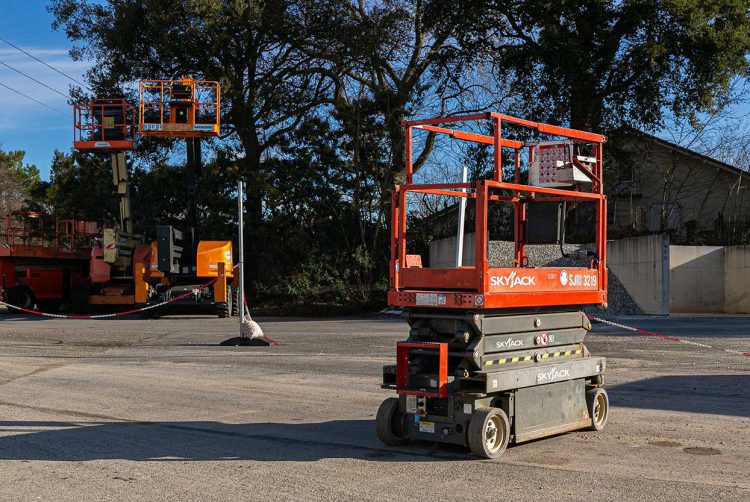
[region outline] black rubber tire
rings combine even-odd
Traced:
[[[510,436],[510,423],[506,413],[501,408],[494,408],[486,407],[475,410],[471,417],[467,431],[467,439],[470,450],[475,454],[487,459],[492,459],[500,457],[504,452],[508,444]],[[494,444],[488,445],[488,440],[487,435],[490,430],[494,430],[496,434],[504,434],[499,439],[495,439]]]
[[[231,286],[227,285],[227,311],[228,317],[232,317],[234,308],[234,305]]]
[[[217,317],[221,318],[225,318],[229,317],[230,311],[230,307],[227,302],[220,302],[216,304]]]
[[[239,287],[230,286],[231,294],[231,316],[238,316],[240,311],[239,302]]]
[[[379,439],[383,444],[390,446],[400,446],[406,444],[409,440],[404,431],[406,415],[399,410],[399,399],[391,397],[383,401],[378,410],[376,417],[376,432]]]
[[[9,302],[15,306],[26,309],[34,309],[36,302],[35,296],[32,290],[26,287],[20,286],[11,289],[8,293]],[[19,309],[8,307],[9,312],[20,313]]]
[[[609,404],[608,395],[605,389],[601,387],[589,390],[586,393],[587,408],[592,421],[592,423],[589,429],[595,431],[602,431],[606,425],[608,420]]]

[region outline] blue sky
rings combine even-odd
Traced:
[[[14,93],[0,86],[0,148],[7,150],[25,150],[27,162],[36,164],[44,178],[48,177],[50,163],[55,149],[67,151],[72,147],[72,115],[71,108],[63,97],[4,66],[0,66],[0,82],[26,94],[62,112],[63,116]],[[90,63],[72,61],[67,54],[71,44],[62,32],[54,32],[51,27],[52,17],[45,8],[47,2],[43,0],[3,0],[0,21],[0,36],[62,71],[81,81]],[[71,81],[0,41],[0,60],[26,73],[63,93],[67,93]]]

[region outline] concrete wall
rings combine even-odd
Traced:
[[[669,292],[670,288],[669,263],[669,242],[667,234],[657,234],[648,236],[609,241],[607,245],[607,265],[616,275],[636,303],[645,314],[665,315],[669,314]]]
[[[456,237],[451,237],[430,242],[429,257],[429,268],[455,268],[456,264]],[[462,265],[467,266],[474,266],[476,257],[475,244],[475,233],[464,233]]]
[[[750,246],[729,246],[724,249],[724,312],[729,313],[750,313]]]
[[[608,241],[607,246],[607,265],[617,277],[633,300],[644,313],[655,315],[667,315],[671,313],[750,313],[750,246],[670,246],[668,236],[664,234],[655,234],[650,236]],[[454,268],[456,237],[433,241],[430,245],[430,268]],[[464,242],[464,265],[473,265],[475,257],[474,233],[467,233]],[[489,244],[501,247],[508,254],[512,248],[512,243],[494,242]],[[546,260],[536,256],[533,262],[540,266],[547,265]],[[555,246],[548,247],[556,258],[559,251]],[[509,266],[509,263],[496,263],[495,266]]]
[[[724,312],[724,290],[725,286],[724,247],[718,246],[670,246],[670,313],[689,313],[698,312],[707,313]]]

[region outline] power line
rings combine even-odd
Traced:
[[[2,41],[21,52],[44,65],[74,82],[80,85],[88,90],[93,92],[91,88],[67,74],[61,71],[19,47],[5,39],[0,36],[0,41]]]
[[[0,64],[22,75],[56,93],[62,96],[67,99],[69,99],[69,96],[63,93],[40,81],[2,61],[0,61]]]
[[[36,99],[6,85],[0,82],[0,86],[1,86],[24,97],[49,109],[57,113],[66,117],[70,116],[55,108],[48,105]]]

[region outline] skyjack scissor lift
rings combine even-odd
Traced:
[[[606,203],[602,183],[603,135],[559,127],[492,113],[404,122],[406,137],[406,184],[396,186],[392,196],[389,305],[404,308],[404,316],[411,327],[408,340],[397,344],[397,364],[383,367],[383,387],[397,391],[398,397],[385,399],[377,413],[376,426],[379,438],[387,445],[400,445],[414,439],[465,445],[481,457],[500,457],[509,442],[516,443],[582,428],[602,429],[606,423],[609,405],[602,379],[606,359],[591,356],[582,341],[591,325],[581,309],[586,305],[607,305],[606,235]],[[410,193],[470,199],[475,205],[475,265],[450,268],[423,268],[421,256],[410,255],[407,250],[407,198]],[[539,241],[538,219],[528,219],[541,204],[559,205],[592,203],[595,216],[595,248],[584,253],[586,266],[537,267],[525,255],[526,243]],[[492,178],[469,183],[417,184],[413,182],[412,137],[415,131],[425,131],[494,148]],[[488,262],[488,209],[493,204],[512,204],[514,217],[514,253],[511,267],[492,267]],[[526,143],[502,137],[503,126],[530,130],[533,134],[550,136],[554,141]],[[470,123],[489,124],[490,135],[448,128],[447,124]],[[502,181],[504,149],[513,158],[513,182]],[[528,162],[529,184],[521,184],[521,162],[524,155]],[[564,226],[564,211],[558,211],[559,220],[542,224],[556,231]],[[557,242],[557,233],[548,243]]]

